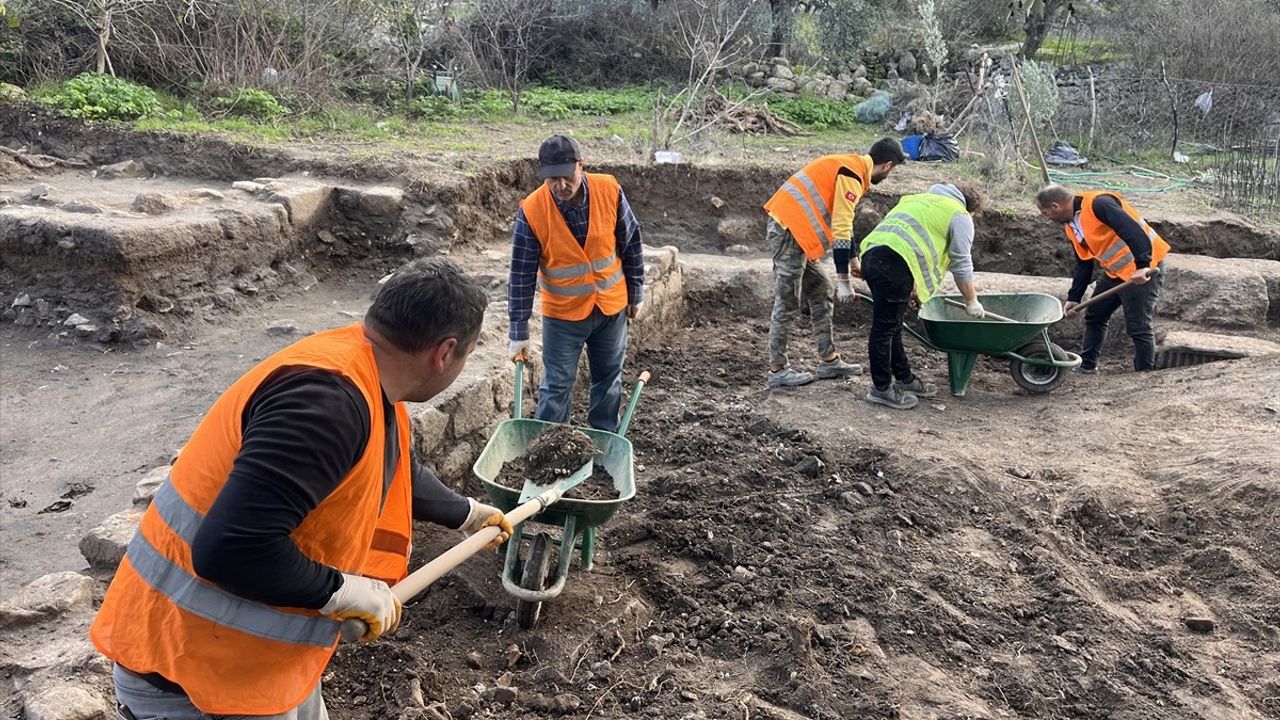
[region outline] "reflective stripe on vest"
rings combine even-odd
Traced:
[[[566,267],[541,269],[541,273],[550,279],[571,279],[586,275],[590,272],[604,270],[617,260],[616,252],[606,257],[595,260],[590,263],[583,263]]]
[[[960,203],[946,196],[925,193],[906,196],[887,214],[885,218],[861,243],[863,255],[872,247],[880,245],[889,246],[905,260],[912,271],[921,301],[926,301],[941,290],[949,264],[947,232],[952,216],[965,211]]]
[[[809,260],[818,260],[832,248],[834,241],[831,228],[836,179],[841,172],[852,173],[862,185],[863,193],[869,188],[868,176],[872,165],[869,157],[854,155],[827,155],[813,161],[787,179],[765,204],[764,208],[771,218],[788,230]]]

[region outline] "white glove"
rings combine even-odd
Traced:
[[[368,642],[394,630],[399,624],[402,613],[402,605],[385,582],[357,575],[343,573],[343,583],[320,610],[320,613],[340,619],[357,618],[366,623],[367,631],[360,641]]]
[[[836,294],[838,302],[850,302],[855,296],[848,275],[841,274],[837,275],[836,288]]]
[[[469,497],[470,509],[468,516],[459,529],[468,537],[486,527],[493,526],[498,526],[501,531],[484,549],[488,550],[495,549],[509,538],[514,529],[503,513],[495,507],[477,502]]]
[[[981,318],[985,317],[985,310],[983,306],[977,298],[976,298],[966,303],[965,310],[968,316],[975,318]]]
[[[509,346],[509,356],[513,362],[517,362],[521,360],[529,360],[528,348],[530,343],[528,339],[523,340],[511,340]]]

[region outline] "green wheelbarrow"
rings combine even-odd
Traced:
[[[532,628],[539,619],[542,603],[554,599],[564,588],[575,550],[579,550],[581,569],[592,569],[596,545],[596,531],[636,494],[632,444],[625,436],[649,372],[642,372],[634,388],[617,433],[585,428],[575,428],[590,437],[595,447],[593,462],[603,465],[612,477],[618,494],[617,499],[601,500],[562,498],[527,520],[516,524],[506,546],[502,580],[504,589],[517,599],[517,620],[522,628]],[[510,488],[497,482],[504,463],[523,454],[539,435],[558,424],[522,417],[523,364],[516,364],[515,393],[513,417],[500,423],[473,466],[473,473],[479,478],[494,506],[507,513],[536,495],[543,488],[526,483],[523,489]],[[525,532],[525,522],[560,527],[559,538],[546,531]],[[563,484],[574,486],[592,473],[590,463]],[[548,583],[552,544],[559,547],[556,571]],[[522,541],[528,541],[529,548],[522,564],[520,558]]]
[[[918,313],[923,329],[919,331],[904,322],[904,329],[928,347],[947,353],[950,390],[955,397],[965,395],[978,356],[983,355],[1010,360],[1010,374],[1018,386],[1033,394],[1047,394],[1064,382],[1070,369],[1081,365],[1081,356],[1066,351],[1049,340],[1048,327],[1063,318],[1062,305],[1055,296],[1039,293],[984,294],[980,299],[989,317],[976,319],[967,315],[960,295],[934,296],[921,306]]]

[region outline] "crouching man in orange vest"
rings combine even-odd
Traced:
[[[1074,194],[1060,185],[1049,184],[1036,195],[1037,208],[1045,218],[1061,225],[1078,258],[1071,287],[1064,307],[1069,317],[1080,302],[1093,275],[1095,261],[1105,274],[1094,286],[1095,295],[1132,280],[1128,288],[1085,309],[1084,330],[1081,353],[1082,363],[1075,371],[1094,375],[1110,318],[1118,308],[1123,308],[1127,332],[1134,344],[1134,367],[1138,372],[1155,369],[1155,340],[1152,326],[1164,274],[1156,271],[1171,248],[1129,203],[1114,192],[1089,192]]]
[[[411,457],[411,428],[405,402],[427,401],[453,383],[474,349],[487,303],[485,290],[448,260],[424,259],[401,268],[381,288],[361,323],[318,333],[281,350],[241,377],[219,398],[195,430],[145,514],[90,630],[91,641],[115,663],[114,676],[120,718],[194,720],[226,715],[313,720],[327,718],[319,681],[337,645],[341,620],[354,617],[368,623],[367,641],[394,630],[402,608],[388,586],[406,576],[415,517],[472,533],[491,524],[503,529],[494,546],[512,531],[502,512],[454,493]]]
[[[855,207],[870,187],[886,178],[894,167],[907,160],[899,141],[886,137],[873,144],[868,155],[842,154],[821,156],[790,177],[764,205],[768,218],[766,238],[773,255],[774,303],[770,323],[768,388],[787,388],[809,384],[815,379],[812,373],[791,368],[787,354],[791,328],[804,304],[809,310],[812,330],[819,352],[817,378],[830,379],[860,375],[862,367],[842,360],[834,344],[832,317],[835,298],[843,302],[854,299],[849,275],[859,276],[857,254],[851,246]],[[818,261],[832,252],[837,274],[836,293]]]
[[[635,317],[643,301],[644,261],[640,227],[617,180],[611,175],[585,172],[580,149],[573,139],[558,134],[544,141],[538,150],[540,187],[522,201],[515,220],[508,290],[510,355],[513,361],[528,359],[530,353],[528,327],[536,287],[542,298],[543,331],[542,340],[543,374],[534,418],[556,423],[569,423],[573,388],[581,354],[586,348],[590,377],[588,423],[593,428],[614,433],[619,425],[622,394],[621,378],[627,343],[628,321]]]

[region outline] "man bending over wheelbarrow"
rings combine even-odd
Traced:
[[[544,183],[522,201],[515,222],[509,281],[510,356],[516,362],[529,359],[528,323],[532,310],[535,282],[542,295],[544,371],[534,418],[555,423],[568,423],[579,358],[586,345],[591,381],[588,420],[590,427],[609,432],[617,431],[622,399],[621,377],[626,349],[628,320],[634,318],[643,300],[644,264],[640,227],[616,179],[608,174],[585,173],[579,148],[571,138],[553,135],[539,148],[539,176]]]
[[[1118,308],[1123,308],[1127,332],[1134,344],[1134,367],[1138,372],[1155,369],[1155,344],[1152,324],[1162,280],[1159,266],[1171,248],[1128,202],[1113,192],[1087,192],[1075,194],[1060,185],[1050,184],[1039,191],[1036,197],[1037,208],[1045,218],[1061,224],[1078,258],[1071,287],[1064,308],[1068,317],[1074,314],[1093,275],[1095,260],[1106,274],[1094,285],[1094,296],[1124,285],[1123,289],[1085,307],[1084,330],[1081,353],[1082,363],[1074,371],[1094,375],[1110,318]]]
[[[869,287],[874,301],[872,327],[869,334],[868,351],[873,385],[868,391],[865,400],[895,409],[910,409],[918,405],[918,398],[935,396],[938,388],[913,374],[902,344],[903,320],[908,304],[920,304],[938,292],[949,269],[965,301],[965,312],[973,318],[984,317],[984,308],[977,298],[971,255],[974,227],[972,216],[981,212],[985,199],[977,189],[969,185],[943,183],[934,185],[925,193],[904,196],[877,227],[861,241],[861,272]]]

